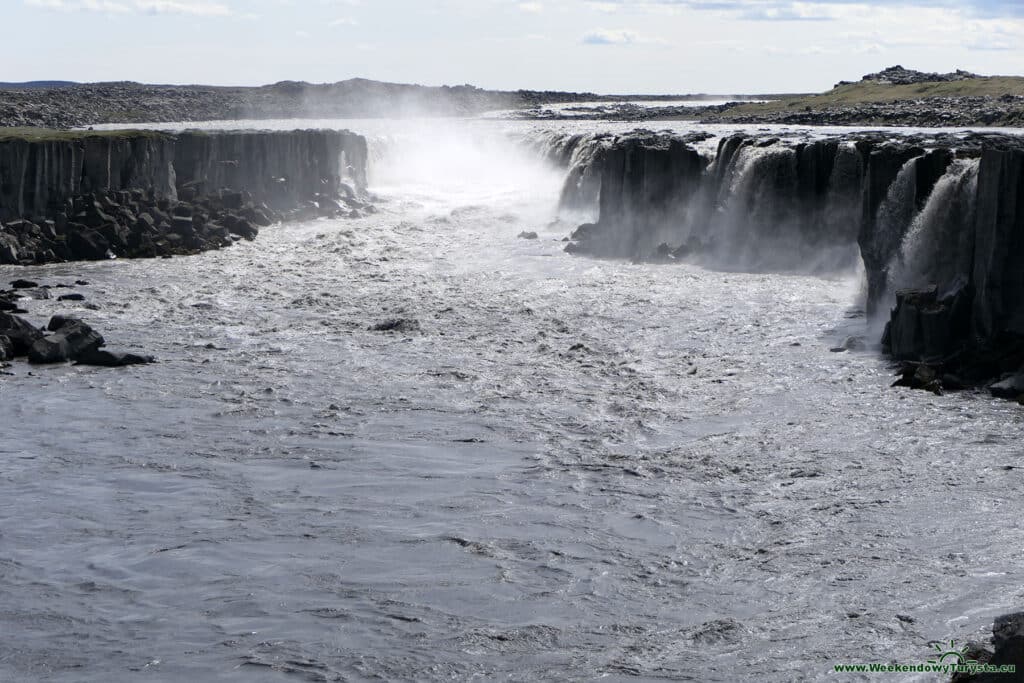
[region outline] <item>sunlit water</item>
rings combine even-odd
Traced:
[[[112,347],[155,353],[160,364],[119,370],[15,364],[0,382],[0,681],[576,680],[825,680],[839,662],[921,662],[933,656],[929,640],[980,636],[996,614],[1021,607],[1024,532],[1021,528],[1020,407],[969,393],[941,397],[889,388],[892,373],[875,351],[834,353],[829,350],[864,327],[853,312],[860,284],[853,274],[824,278],[711,272],[692,266],[636,265],[568,256],[560,240],[572,225],[551,225],[562,175],[501,141],[421,128],[386,136],[386,122],[374,122],[379,153],[371,176],[381,213],[354,221],[325,220],[265,228],[257,241],[196,257],[0,269],[3,280],[29,276],[49,285],[84,278],[97,311],[71,308],[104,333]],[[394,316],[420,320],[420,333],[374,333],[368,326]],[[69,305],[37,300],[29,317],[39,323]]]

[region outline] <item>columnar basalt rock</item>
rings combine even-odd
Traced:
[[[283,219],[358,215],[369,207],[360,198],[365,194],[367,151],[365,138],[346,131],[304,131],[186,132],[175,135],[148,131],[126,131],[65,133],[46,131],[0,138],[0,264],[37,263],[67,260],[92,260],[118,256],[149,257],[191,253],[228,246],[237,238],[253,239],[259,228]]]
[[[586,227],[579,236],[587,235],[572,245],[576,250],[600,256],[641,256],[650,253],[652,239],[656,242],[659,226],[680,207],[685,206],[694,193],[698,192],[707,161],[683,139],[668,139],[663,136],[629,137],[606,150],[593,161],[600,166],[600,221],[595,225]]]
[[[910,374],[916,376],[922,363],[932,367],[927,374],[950,386],[974,385],[1023,370],[1024,354],[1024,244],[1024,139],[1007,136],[911,137],[896,141],[872,134],[806,141],[742,135],[723,138],[710,165],[693,159],[699,155],[690,143],[670,135],[638,134],[622,136],[590,162],[600,166],[600,216],[596,223],[580,226],[566,250],[607,257],[694,260],[714,266],[748,270],[823,272],[854,264],[844,257],[859,252],[867,283],[867,308],[869,317],[890,316],[883,344],[895,359],[911,363]]]

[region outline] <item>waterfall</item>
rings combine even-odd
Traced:
[[[979,163],[978,159],[960,159],[954,161],[936,184],[924,207],[914,218],[898,253],[889,267],[889,283],[891,292],[904,288],[918,288],[936,285],[941,289],[956,279],[958,275],[969,276],[973,258],[973,224]]]
[[[905,162],[887,191],[886,196],[877,209],[875,223],[875,243],[883,247],[891,247],[884,250],[892,253],[901,242],[914,216],[916,209],[917,165],[921,157],[914,157]]]
[[[575,212],[590,212],[590,218],[597,219],[593,213],[597,207],[601,184],[600,179],[601,170],[598,161],[603,151],[610,145],[614,138],[606,134],[588,134],[576,137],[567,158],[568,172],[560,196],[560,210]]]
[[[894,302],[894,292],[888,285],[888,266],[899,249],[917,211],[917,166],[923,155],[911,157],[903,164],[875,212],[874,227],[868,239],[860,245],[868,268],[876,267],[873,278],[869,282],[869,314],[887,311]]]
[[[709,240],[713,246],[715,259],[724,267],[753,269],[794,267],[792,247],[801,242],[799,213],[793,200],[797,193],[796,155],[791,147],[774,144],[765,146],[745,146],[738,150],[725,171],[717,192],[718,206],[711,222]]]

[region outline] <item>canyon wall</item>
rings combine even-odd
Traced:
[[[583,155],[574,147],[569,157],[586,160],[587,169],[572,168],[562,202],[576,202],[581,178],[600,178],[598,189],[587,188],[583,197],[598,194],[598,220],[579,226],[566,250],[605,257],[659,260],[686,260],[728,270],[821,273],[851,270],[863,262],[869,317],[888,319],[882,345],[898,360],[933,364],[944,372],[959,374],[950,382],[975,381],[1018,370],[1024,360],[1024,171],[1024,139],[997,135],[891,137],[873,133],[808,139],[789,139],[763,135],[737,135],[721,138],[713,155],[701,153],[698,143],[678,136],[640,132],[598,141],[598,151]],[[573,147],[591,142],[561,140]]]
[[[30,263],[125,256],[152,256],[193,252],[230,245],[235,237],[252,237],[258,228],[284,218],[350,214],[367,208],[359,198],[366,186],[367,145],[364,137],[345,131],[309,131],[248,131],[163,133],[151,131],[68,132],[32,131],[0,135],[0,263]]]

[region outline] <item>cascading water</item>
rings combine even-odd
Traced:
[[[607,135],[595,134],[587,134],[577,140],[568,161],[568,170],[560,198],[560,209],[578,213],[590,210],[591,214],[596,207],[600,191],[600,172],[595,163],[602,151],[606,149],[613,139]]]
[[[868,240],[862,242],[861,247],[866,260],[871,259],[881,262],[887,262],[897,251],[916,213],[917,165],[921,157],[916,155],[903,164],[875,213],[875,228]],[[886,313],[893,302],[893,292],[890,290],[870,292],[871,298],[879,303],[873,313]]]
[[[916,401],[888,388],[891,370],[875,353],[829,353],[850,332],[832,329],[850,308],[849,284],[835,279],[573,258],[563,252],[562,231],[519,240],[552,218],[565,173],[553,171],[550,157],[514,150],[504,132],[448,134],[434,122],[410,133],[399,121],[343,124],[371,135],[371,184],[380,212],[351,221],[329,219],[273,226],[253,241],[193,257],[29,267],[16,273],[48,284],[85,279],[96,310],[81,310],[113,337],[157,355],[160,362],[138,372],[14,366],[2,386],[18,399],[2,402],[4,473],[0,478],[2,679],[104,683],[111,680],[356,680],[579,679],[832,681],[836,663],[921,662],[934,654],[928,641],[977,639],[996,614],[1019,607],[1019,533],[1014,517],[1017,450],[1024,433],[1018,407],[940,395]],[[771,187],[792,187],[786,156],[751,149],[735,171],[735,240],[757,242],[739,220],[789,214]],[[904,249],[907,264],[936,263],[926,249],[945,229],[940,196],[968,199],[975,172],[968,162],[951,170],[925,206]],[[913,216],[916,192],[906,167],[879,216],[900,241]],[[857,159],[848,154],[823,203],[858,214],[857,182]],[[709,170],[691,206],[710,211],[732,157]],[[578,166],[598,138],[563,136],[556,154]],[[374,332],[372,324],[395,316],[419,320],[414,332]],[[68,310],[56,297],[30,303],[34,321]],[[780,179],[742,179],[755,167]],[[983,476],[961,476],[964,461]]]
[[[973,238],[972,231],[975,209],[979,161],[975,159],[960,159],[954,161],[936,184],[923,208],[914,218],[897,255],[889,266],[889,285],[892,292],[904,288],[919,288],[935,285],[941,288],[953,281],[959,276],[969,277],[973,258]]]
[[[717,206],[706,225],[703,239],[712,245],[711,264],[722,268],[755,271],[846,272],[857,264],[856,229],[859,224],[860,179],[851,175],[847,168],[859,156],[843,156],[844,162],[826,170],[820,181],[810,178],[808,188],[801,185],[798,150],[784,143],[761,146],[747,144],[732,151],[727,168],[711,166],[704,182],[718,184],[704,196],[717,196]],[[812,182],[822,185],[818,190]]]

